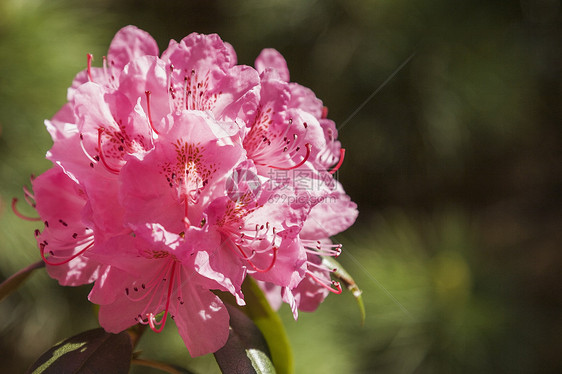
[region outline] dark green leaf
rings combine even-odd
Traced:
[[[247,276],[242,286],[242,288],[247,305],[242,309],[256,324],[263,334],[271,352],[271,356],[276,369],[279,374],[290,374],[294,372],[293,359],[291,347],[283,324],[279,316],[271,307],[262,291],[254,280]]]
[[[361,321],[361,325],[363,325],[366,317],[366,314],[362,297],[362,292],[359,288],[354,280],[349,273],[345,270],[341,264],[332,257],[322,256],[322,260],[325,265],[329,268],[335,269],[334,276],[339,279],[352,294],[355,298],[358,304],[360,311]]]
[[[245,313],[234,306],[227,304],[226,305],[230,315],[230,326],[229,337],[226,344],[214,354],[222,373],[227,374],[267,374],[276,373],[275,369],[271,361],[268,346],[260,330]]]
[[[11,293],[17,289],[23,282],[25,282],[34,270],[44,267],[45,265],[43,261],[39,261],[17,272],[0,284],[0,302]]]
[[[32,366],[27,372],[35,374],[43,373],[72,374],[79,373],[83,374],[100,373],[128,373],[131,361],[132,351],[131,341],[127,332],[122,332],[118,334],[111,334],[106,332],[101,328],[84,332],[59,343],[43,354]]]

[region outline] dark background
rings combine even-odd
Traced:
[[[41,122],[52,116],[65,101],[65,92],[76,72],[86,67],[86,53],[93,53],[98,67],[116,30],[131,23],[151,33],[164,51],[170,38],[179,40],[191,32],[216,33],[235,47],[240,63],[251,65],[262,48],[275,47],[286,57],[293,80],[313,89],[338,125],[347,156],[338,176],[361,212],[355,226],[335,239],[345,245],[341,261],[362,287],[368,316],[364,327],[359,327],[359,314],[351,295],[330,296],[315,314],[304,314],[294,323],[286,307],[281,310],[294,350],[297,373],[349,372],[354,373],[551,373],[562,372],[562,266],[562,138],[560,128],[562,115],[562,39],[560,1],[549,0],[495,1],[396,0],[178,1],[82,1],[0,0],[0,278],[40,258],[33,237],[34,225],[16,218],[8,206],[32,173],[39,174],[50,166],[43,156],[52,143]],[[20,372],[57,341],[96,325],[95,315],[86,298],[88,287],[63,288],[42,272],[0,304],[0,372]],[[172,324],[162,335],[145,334],[141,347],[146,357],[167,360],[201,373],[217,371],[212,358],[190,359]],[[394,77],[365,104],[361,106],[394,72]]]

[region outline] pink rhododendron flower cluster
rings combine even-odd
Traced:
[[[273,306],[288,302],[296,319],[298,310],[313,311],[330,292],[341,293],[341,286],[330,278],[332,270],[323,265],[321,256],[337,256],[341,249],[328,238],[348,228],[355,220],[358,211],[333,175],[344,159],[334,123],[326,118],[327,111],[311,90],[289,81],[289,72],[282,56],[273,49],[262,50],[253,67],[238,65],[233,47],[215,35],[191,34],[179,42],[172,41],[160,57],[156,42],[145,32],[129,25],[115,35],[102,67],[92,67],[92,56],[88,56],[88,68],[78,74],[68,92],[68,102],[46,125],[54,143],[46,156],[55,166],[33,180],[33,194],[26,190],[27,198],[32,198],[45,228],[36,231],[37,242],[50,275],[64,285],[94,284],[88,299],[99,306],[99,322],[108,332],[118,332],[138,323],[148,324],[154,331],[161,331],[169,318],[173,319],[190,353],[195,356],[216,351],[227,342],[229,314],[214,289],[232,294],[240,306],[245,304],[241,285],[247,275],[258,281]]]

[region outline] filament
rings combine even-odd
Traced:
[[[156,130],[156,129],[153,124],[151,113],[150,99],[151,91],[145,91],[146,98],[147,102],[147,112],[148,116],[149,124],[153,132],[157,135],[160,133]]]
[[[18,199],[14,197],[12,200],[12,202],[11,206],[13,211],[15,215],[24,220],[31,221],[39,221],[42,219],[39,217],[30,217],[25,215],[18,211],[18,210],[16,206]]]
[[[46,264],[48,265],[55,266],[59,266],[67,263],[71,261],[79,256],[94,245],[94,241],[91,242],[91,243],[77,253],[73,255],[67,259],[61,262],[57,263],[50,262],[45,256],[44,252],[45,248],[46,247],[44,243],[40,243],[40,253],[41,257]]]
[[[337,294],[341,294],[342,293],[342,289],[340,283],[335,281],[330,281],[330,285],[325,282],[324,282],[315,276],[312,272],[308,271],[305,273],[310,276],[313,280],[321,286],[333,293]],[[335,288],[337,289],[332,288],[331,286],[337,287]]]
[[[93,80],[91,72],[92,65],[93,55],[88,53],[87,56],[87,74],[89,82],[93,82]]]

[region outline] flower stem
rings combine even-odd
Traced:
[[[45,263],[41,260],[37,262],[30,265],[14,274],[0,284],[0,301],[18,288],[29,276],[34,270],[44,267]]]
[[[134,350],[138,344],[143,334],[146,329],[146,325],[141,324],[137,324],[129,328],[127,331],[131,339],[131,343]]]
[[[165,372],[172,374],[191,374],[193,373],[183,368],[179,369],[169,364],[151,360],[148,360],[136,358],[131,361],[132,364],[144,366],[158,369]]]

